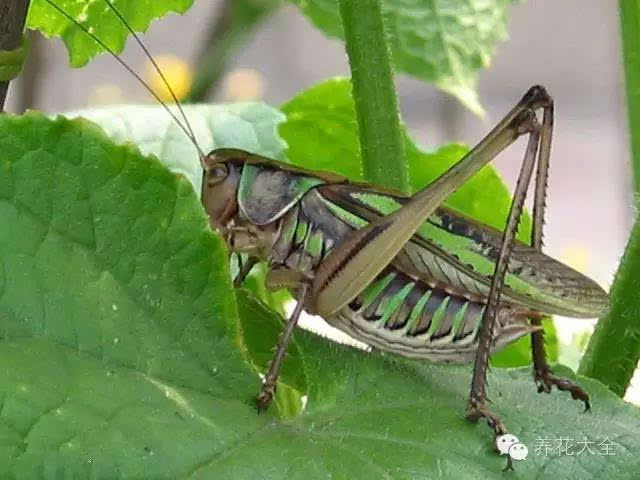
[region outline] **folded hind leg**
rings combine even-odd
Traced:
[[[546,91],[540,90],[536,106],[543,109],[543,119],[541,131],[540,146],[538,155],[533,216],[533,225],[531,239],[531,244],[536,250],[542,251],[543,237],[544,215],[552,136],[553,130],[553,101]],[[550,393],[554,385],[559,391],[567,391],[571,393],[572,398],[583,401],[585,406],[585,412],[591,408],[588,394],[578,385],[567,379],[554,375],[549,366],[547,359],[545,346],[544,331],[540,330],[531,334],[531,338],[534,380],[538,388],[538,392]],[[542,317],[531,317],[531,324],[539,327],[542,323]]]

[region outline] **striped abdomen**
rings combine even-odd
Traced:
[[[327,319],[329,323],[354,337],[379,349],[409,357],[424,358],[435,361],[465,362],[471,360],[477,347],[477,338],[485,304],[447,291],[443,288],[431,287],[420,281],[415,281],[393,267],[389,267],[361,294],[337,314]],[[526,316],[509,305],[502,305],[495,325],[493,349],[497,349],[532,331]]]

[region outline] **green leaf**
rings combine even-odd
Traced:
[[[35,113],[18,118],[0,117],[0,270],[1,363],[0,384],[3,412],[0,422],[0,477],[118,478],[180,476],[208,457],[210,450],[234,443],[257,425],[248,401],[258,379],[246,366],[238,345],[237,312],[223,242],[209,230],[208,223],[190,184],[130,147],[115,147],[95,126],[85,121],[49,120]]]
[[[82,67],[93,57],[105,50],[85,32],[44,0],[31,0],[27,21],[27,28],[36,29],[48,37],[60,36],[68,49],[71,66]],[[122,52],[129,32],[113,10],[111,10],[103,0],[52,0],[56,5],[117,53]],[[184,13],[192,4],[194,0],[109,0],[136,32],[145,32],[153,20],[163,16],[169,12]]]
[[[311,478],[497,478],[506,461],[491,450],[490,433],[484,424],[472,425],[462,417],[470,379],[470,367],[437,366],[358,351],[297,331],[289,375],[298,392],[287,397],[292,404],[307,394],[306,409],[283,408],[256,415],[252,402],[260,381],[247,362],[260,366],[277,337],[280,317],[242,293],[238,310],[229,278],[227,253],[220,239],[208,230],[207,221],[190,184],[129,146],[116,146],[87,121],[51,120],[34,113],[21,117],[0,117],[0,280],[0,399],[0,478],[224,478],[306,479]],[[530,458],[515,465],[519,479],[542,474],[559,478],[634,478],[639,467],[639,409],[622,402],[596,381],[579,379],[593,396],[594,415],[580,415],[579,405],[564,394],[537,396],[528,370],[498,370],[489,375],[489,394],[509,427],[530,449]],[[553,442],[561,436],[576,441],[613,442],[615,456],[589,455],[535,455],[538,438]]]
[[[506,39],[506,19],[509,6],[519,0],[383,0],[382,5],[393,58],[396,68],[400,71],[432,83],[438,88],[456,97],[466,106],[476,113],[483,113],[475,89],[477,71],[488,67],[497,42]],[[298,6],[311,21],[328,35],[344,38],[343,30],[339,13],[339,0],[288,0]]]

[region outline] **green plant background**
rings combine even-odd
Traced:
[[[465,422],[463,412],[470,381],[471,366],[437,366],[358,351],[298,330],[286,363],[275,406],[266,415],[256,415],[252,401],[281,326],[281,316],[256,299],[257,295],[277,310],[283,305],[256,288],[233,290],[230,281],[228,253],[220,238],[210,231],[197,197],[199,174],[196,151],[159,107],[130,106],[80,112],[108,132],[85,120],[50,119],[38,114],[0,118],[0,357],[0,475],[4,478],[307,478],[496,478],[506,460],[493,452],[487,427]],[[513,477],[634,478],[638,469],[639,412],[592,379],[578,378],[593,397],[593,414],[580,414],[580,405],[564,394],[537,395],[527,367],[493,369],[489,377],[489,396],[509,427],[530,449],[529,459],[517,464]],[[356,118],[348,80],[334,79],[311,88],[277,109],[258,103],[189,107],[187,113],[203,149],[232,146],[315,169],[332,170],[360,180],[362,169]],[[507,2],[453,1],[444,16],[434,15],[426,0],[411,0],[404,5],[406,16],[446,21],[443,28],[477,25],[464,31],[476,36],[439,36],[475,47],[463,49],[445,43],[446,63],[432,58],[437,49],[416,48],[439,37],[411,37],[411,28],[390,33],[396,67],[451,91],[477,112],[480,108],[473,90],[474,72],[487,64],[494,43],[503,37]],[[503,225],[511,197],[493,169],[487,167],[448,200],[448,204],[498,228]],[[432,152],[425,152],[403,132],[407,166],[413,190],[425,185],[467,151],[465,145],[446,145]],[[66,40],[73,64],[82,65],[98,50],[38,0],[33,1],[29,24]],[[103,9],[65,0],[59,3],[118,50],[125,43],[126,33]],[[168,10],[184,11],[190,0],[137,4],[120,0],[115,3],[139,30]],[[334,0],[304,2],[303,11],[330,34],[340,35]],[[593,453],[572,456],[535,448],[548,441],[555,448],[559,438],[592,442]],[[528,365],[528,343],[522,342],[494,358],[495,366]],[[615,455],[604,456],[598,443],[613,442]],[[526,240],[531,222],[526,217],[518,233]],[[383,1],[387,16],[393,17],[395,2]],[[417,71],[402,65],[410,57]],[[417,43],[398,42],[404,34]],[[574,375],[560,366],[558,373]]]

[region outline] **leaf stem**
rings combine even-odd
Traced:
[[[623,397],[640,359],[640,295],[640,275],[640,219],[636,221],[611,290],[611,305],[609,313],[598,323],[580,365],[579,373],[600,380],[618,395]],[[640,10],[637,0],[619,0],[621,26],[631,150],[636,194],[640,193]]]
[[[404,154],[403,138],[400,129],[400,124],[389,49],[384,28],[380,0],[340,0],[340,11],[343,23],[347,50],[352,74],[353,93],[356,109],[365,178],[369,181],[404,191],[408,191],[408,174]]]

